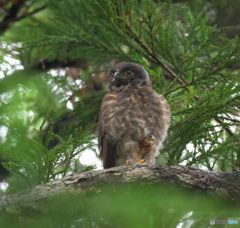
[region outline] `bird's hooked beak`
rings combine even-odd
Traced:
[[[129,81],[130,82],[128,78],[124,75],[120,74],[120,73],[121,72],[117,71],[113,74],[112,79],[112,85],[119,91],[120,91],[128,85],[129,85]]]
[[[117,71],[113,74],[113,78],[112,80],[114,83],[114,81],[122,78],[119,72]]]

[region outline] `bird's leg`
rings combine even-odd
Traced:
[[[154,148],[154,140],[155,138],[152,134],[150,137],[145,139],[142,144],[141,146],[141,150],[142,158],[152,149]],[[145,159],[141,159],[141,160],[136,163],[145,163],[146,161]]]
[[[137,153],[136,149],[139,148],[139,143],[135,141],[129,140],[129,138],[124,139],[123,140],[125,143],[125,145],[123,144],[120,145],[120,149],[125,152],[122,155],[123,163],[125,163],[127,165],[132,165],[136,163],[140,158],[139,154]]]
[[[155,138],[152,134],[149,138],[144,139],[144,140],[140,145],[140,150],[141,156],[139,156],[139,154],[135,156],[134,153],[135,150],[137,145],[136,144],[133,148],[132,146],[132,153],[130,153],[130,152],[126,155],[124,160],[126,161],[125,164],[127,165],[131,165],[135,163],[140,158],[138,157],[142,158],[136,163],[138,164],[147,162],[149,161],[143,158],[148,154],[150,150],[154,148],[154,142]]]
[[[152,149],[154,148],[154,140],[155,138],[152,134],[149,138],[148,140],[148,138],[144,140],[141,146],[141,151],[142,155],[144,155]]]

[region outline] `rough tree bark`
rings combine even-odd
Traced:
[[[176,184],[184,188],[200,192],[202,191],[217,197],[219,196],[223,196],[232,200],[240,200],[240,171],[232,172],[217,172],[202,170],[192,167],[178,165],[174,166],[164,166],[145,164],[138,164],[131,166],[121,166],[103,170],[93,171],[77,174],[73,174],[58,180],[29,189],[13,195],[4,195],[0,197],[0,210],[5,210],[14,213],[18,213],[21,208],[34,208],[35,211],[46,200],[53,199],[61,194],[67,194],[71,193],[76,194],[83,194],[89,191],[99,192],[103,183],[107,183],[110,185],[115,185],[119,183],[131,183],[136,181],[148,184],[155,183],[163,183]]]

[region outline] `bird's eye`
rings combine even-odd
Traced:
[[[131,71],[125,71],[125,75],[129,76],[133,74],[133,72]]]

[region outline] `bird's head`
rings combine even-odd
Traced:
[[[144,67],[135,63],[129,62],[122,62],[120,63],[115,65],[109,69],[108,74],[108,88],[107,86],[108,91],[115,91],[119,92],[123,90],[125,88],[129,86],[136,87],[138,87],[142,85],[151,85],[150,82],[148,74]]]

